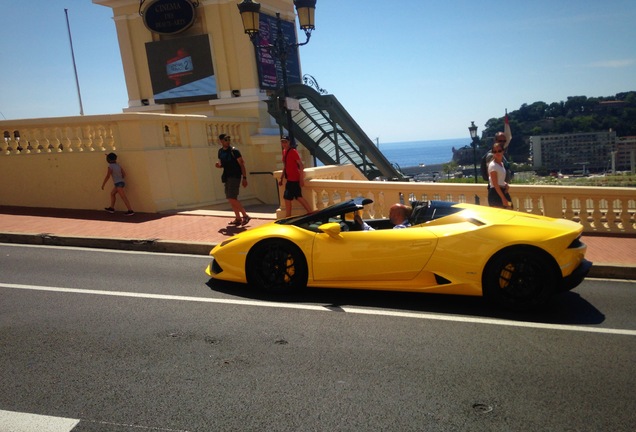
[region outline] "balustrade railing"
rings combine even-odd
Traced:
[[[103,178],[105,168],[103,154],[115,151],[126,168],[130,181],[130,197],[139,212],[152,212],[209,205],[226,202],[220,182],[220,172],[214,166],[219,133],[231,134],[235,145],[247,144],[258,127],[258,119],[211,117],[200,115],[184,115],[141,113],[124,114],[0,121],[0,183],[11,186],[0,188],[0,205],[38,207],[57,207],[83,209],[103,208],[101,193],[92,190],[96,178]],[[265,195],[270,202],[276,198],[270,189],[255,183],[242,196],[248,199]],[[264,146],[246,146],[242,148],[250,161],[251,151],[256,155],[264,153]],[[275,163],[275,158],[268,158],[270,172]],[[51,186],[45,195],[38,192]]]
[[[122,115],[76,117],[9,121],[0,121],[0,130],[3,134],[0,144],[0,156],[52,153],[93,152],[112,152],[110,151],[137,149],[149,146],[154,148],[158,143],[146,134],[154,129],[157,137],[161,136],[163,147],[168,148],[207,146],[218,146],[218,135],[224,133],[232,136],[235,144],[240,144],[247,132],[246,125],[252,123],[252,120],[239,121],[220,118],[211,119],[204,116],[121,114]],[[127,133],[122,129],[130,129],[124,124],[131,120],[145,128],[141,143],[132,143]],[[189,127],[203,127],[205,131],[205,142],[191,141]]]
[[[116,150],[117,123],[113,122],[96,122],[86,124],[50,125],[31,125],[12,131],[4,131],[4,137],[0,144],[0,155],[14,155],[48,153],[67,153],[89,151],[95,151],[108,152]]]
[[[576,221],[582,225],[585,233],[608,233],[626,235],[636,235],[636,188],[576,187],[524,185],[516,185],[512,183],[511,190],[515,211],[566,219]],[[326,178],[319,169],[306,169],[307,180],[302,193],[317,210],[338,202],[355,197],[370,197],[374,202],[366,208],[365,218],[387,218],[390,206],[399,201],[407,203],[414,200],[439,200],[451,202],[487,204],[487,189],[485,185],[406,182],[378,182],[362,180],[346,180]]]

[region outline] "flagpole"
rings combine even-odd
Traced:
[[[73,65],[74,71],[77,90],[79,102],[80,112],[81,117],[84,115],[81,95],[79,82],[74,53],[73,45],[70,27],[68,15],[68,9],[64,9],[65,13],[68,33],[71,51]]]

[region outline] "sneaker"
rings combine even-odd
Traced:
[[[126,212],[125,215],[127,216],[131,216],[135,214],[136,213],[132,210],[130,210]]]
[[[104,209],[106,210],[106,211],[110,213],[115,213],[115,209],[111,207],[108,207]]]
[[[242,222],[240,219],[236,219],[232,221],[227,224],[230,225],[240,226]]]
[[[250,221],[252,219],[248,216],[244,216],[246,217],[243,217],[241,224],[243,226],[247,225]]]

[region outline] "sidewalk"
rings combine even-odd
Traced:
[[[0,206],[0,243],[16,243],[72,246],[207,255],[213,246],[240,232],[275,220],[275,206],[245,206],[252,220],[244,227],[227,226],[234,217],[233,212],[214,210],[199,210],[160,214],[139,213],[132,216],[126,216],[121,212],[110,214],[104,211],[10,207]],[[586,258],[594,263],[589,277],[597,277],[636,280],[636,237],[584,235],[583,240],[588,246]]]

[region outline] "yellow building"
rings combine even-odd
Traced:
[[[267,173],[280,168],[279,127],[268,113],[265,101],[269,95],[260,87],[254,47],[244,32],[236,0],[201,1],[195,0],[147,0],[140,5],[139,0],[93,0],[93,3],[112,8],[120,49],[129,102],[124,112],[135,112],[173,114],[198,114],[232,123],[232,119],[249,121],[247,133],[234,136],[234,143],[242,152],[250,172]],[[203,64],[195,62],[209,56],[208,72],[199,72],[199,77],[212,72],[213,88],[197,100],[196,94],[184,97],[157,99],[157,87],[166,66],[162,60],[177,58],[184,44],[197,52],[185,53],[194,59],[194,76]],[[280,13],[282,20],[296,24],[293,0],[267,0],[261,2],[261,13],[270,16]],[[253,185],[268,184],[269,188],[252,189],[252,195],[265,202],[278,203],[274,183],[264,173],[250,179]],[[220,125],[207,133],[214,139],[220,133],[238,134]],[[306,167],[312,163],[306,152],[301,151]],[[179,66],[175,66],[174,74],[179,76]],[[177,22],[175,28],[166,29]],[[172,72],[168,64],[168,75]]]
[[[278,204],[279,199],[276,182],[271,173],[282,168],[279,127],[267,111],[268,92],[260,84],[254,47],[244,32],[236,0],[145,0],[140,7],[140,0],[93,0],[94,4],[111,8],[118,38],[129,102],[123,114],[0,121],[0,131],[4,131],[4,140],[0,141],[0,183],[15,186],[0,189],[0,203],[4,205],[42,207],[99,209],[108,204],[108,192],[100,189],[106,168],[105,154],[114,150],[128,173],[127,193],[136,211],[152,212],[226,204],[220,170],[216,168],[219,133],[231,134],[233,143],[242,153],[249,175],[249,186],[240,192],[240,200]],[[263,0],[260,14],[272,17],[278,12],[286,24],[296,28],[293,0]],[[306,167],[313,164],[308,152],[298,147]]]
[[[93,3],[112,8],[118,37],[129,101],[129,107],[124,111],[178,114],[201,114],[210,116],[258,118],[260,129],[278,129],[268,114],[264,102],[267,96],[259,87],[254,48],[244,31],[236,0],[217,1],[177,0],[168,1],[146,0],[140,8],[140,0],[93,0]],[[196,37],[203,37],[208,47],[197,47],[202,50],[209,48],[216,87],[216,96],[192,102],[163,103],[155,101],[151,76],[151,50],[154,44],[168,56],[178,57],[177,50],[168,52],[172,46],[181,47],[182,41],[191,44]],[[194,16],[191,25],[185,29],[171,34],[161,34],[151,30],[146,26],[153,9],[184,6],[193,3]],[[270,15],[280,12],[283,20],[294,22],[295,16],[292,0],[269,0],[262,3],[262,13]],[[202,67],[195,63],[194,69]]]

